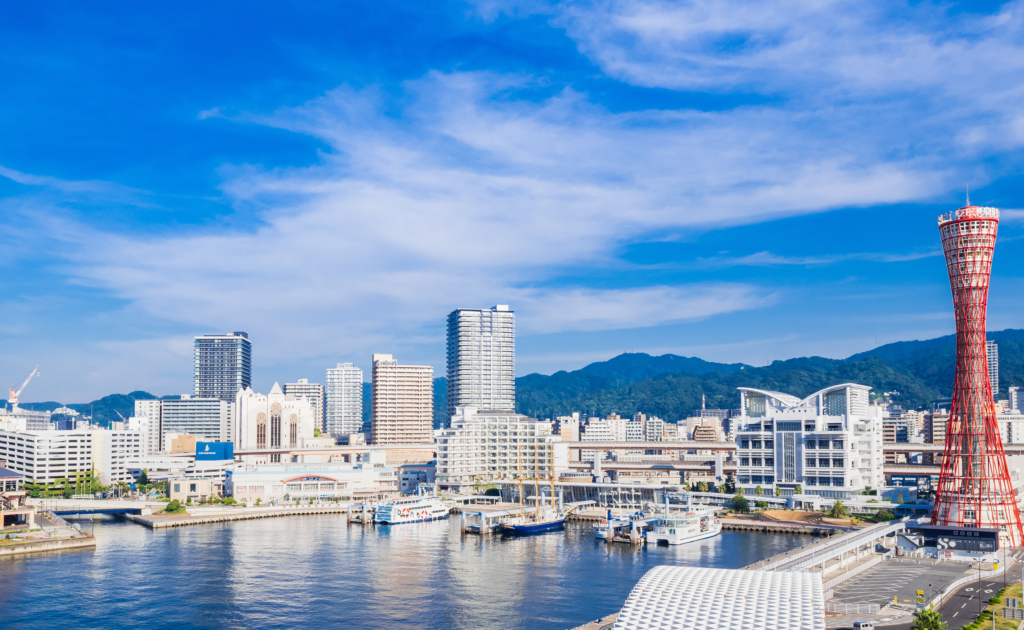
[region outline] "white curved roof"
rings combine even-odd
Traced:
[[[739,390],[763,395],[778,400],[786,406],[795,406],[801,403],[800,399],[792,395],[774,391],[757,389],[756,388],[738,387]]]
[[[644,575],[631,592],[614,626],[614,630],[703,630],[718,629],[789,630],[824,630],[824,602],[821,575],[817,573],[798,573],[659,566]]]
[[[811,402],[816,396],[825,394],[831,391],[847,388],[847,387],[869,391],[873,388],[869,386],[853,383],[845,383],[843,384],[839,384],[827,387],[810,395],[801,401],[801,404],[805,404]]]

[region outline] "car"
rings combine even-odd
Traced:
[[[869,621],[855,621],[853,624],[853,628],[856,630],[874,630],[874,626],[873,622]]]

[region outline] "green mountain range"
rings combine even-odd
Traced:
[[[603,416],[613,412],[628,417],[640,411],[672,422],[687,417],[700,407],[703,393],[708,408],[739,408],[739,396],[736,388],[742,386],[781,391],[803,397],[825,387],[846,382],[854,382],[871,386],[875,396],[892,391],[891,400],[907,408],[921,409],[951,395],[955,364],[955,334],[935,339],[892,343],[841,360],[813,357],[776,361],[765,367],[710,363],[700,359],[666,355],[655,357],[641,353],[629,353],[570,372],[561,371],[549,376],[530,374],[516,380],[517,411],[533,417],[548,418],[579,411],[586,415]],[[1008,386],[1024,384],[1024,330],[1011,329],[988,333],[988,339],[996,342],[999,348],[1000,382],[999,397],[1006,398]],[[673,366],[686,366],[679,371]]]
[[[641,412],[674,422],[689,416],[701,406],[701,395],[706,396],[707,408],[739,408],[737,387],[746,386],[779,391],[803,397],[830,385],[853,382],[871,386],[876,397],[891,391],[891,400],[907,408],[921,409],[950,396],[955,366],[955,334],[934,339],[896,342],[842,359],[808,357],[777,361],[766,367],[708,362],[701,359],[674,355],[651,356],[643,353],[628,353],[570,372],[560,371],[551,375],[531,374],[516,379],[516,411],[532,417],[550,418],[578,411],[587,416],[604,416],[615,412],[625,417]],[[999,398],[1007,398],[1007,387],[1024,384],[1024,330],[1009,329],[988,333],[988,339],[998,344],[1000,377]],[[113,395],[88,403],[66,405],[89,416],[103,426],[132,414],[135,400],[158,398],[143,390]],[[434,427],[441,426],[446,416],[446,378],[434,378]],[[371,387],[365,382],[363,389],[363,417],[368,422],[371,409]],[[52,410],[62,406],[58,402],[22,403],[25,409]]]

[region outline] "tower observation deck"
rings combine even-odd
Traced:
[[[1020,546],[1024,541],[1020,517],[999,431],[988,372],[986,344],[986,317],[988,288],[999,217],[998,209],[970,205],[939,216],[938,223],[951,286],[957,333],[956,366],[952,400],[944,454],[931,522],[935,525],[998,528],[1002,545]]]

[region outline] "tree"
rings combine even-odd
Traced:
[[[313,434],[314,432],[314,437],[320,437],[322,433],[320,429],[318,428],[314,428]]]
[[[915,612],[913,616],[914,621],[910,630],[943,630],[948,624],[942,620],[942,614],[930,606],[928,608],[922,609]]]
[[[798,484],[795,488],[794,493],[798,495],[802,495],[803,491],[802,486]]]
[[[755,505],[758,509],[767,509],[769,504],[765,501],[757,501],[756,500]]]
[[[881,510],[876,514],[877,520],[883,520],[887,521],[892,520],[896,517],[893,512],[889,510]]]
[[[761,496],[764,494],[764,490],[762,486],[761,485],[757,485],[755,489],[755,495],[757,496]]]
[[[739,495],[734,496],[732,500],[733,509],[741,513],[746,513],[750,511],[749,502],[742,494],[737,494]]]
[[[169,502],[164,509],[164,513],[170,514],[174,514],[181,513],[185,511],[185,507],[176,499]]]
[[[896,497],[896,503],[901,505],[904,501],[904,496],[902,493],[898,493]]]
[[[780,487],[776,487],[774,490],[774,494],[776,497],[780,497],[782,493],[782,491]]]
[[[744,490],[742,487],[738,487],[736,490],[736,494],[742,497],[744,494]]]
[[[147,469],[143,468],[141,473],[138,478],[136,482],[139,485],[145,485],[149,484]]]
[[[698,483],[698,491],[701,492],[707,492],[708,490],[708,485],[706,482],[702,481]]]
[[[842,502],[843,501],[837,499],[833,505],[830,509],[828,513],[830,517],[839,519],[840,518],[849,518],[849,513],[846,507]]]

